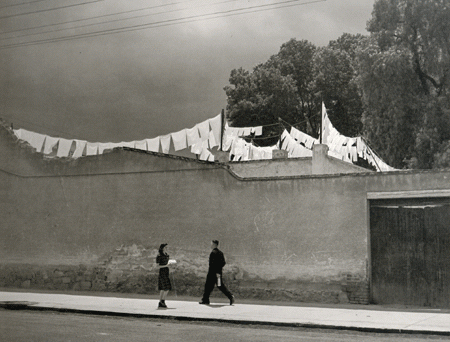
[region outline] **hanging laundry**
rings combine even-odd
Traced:
[[[255,135],[256,136],[260,136],[262,135],[262,131],[263,127],[261,126],[255,126],[257,127],[253,127],[253,132]]]
[[[23,129],[13,129],[13,132],[15,136],[19,139],[23,140],[22,137],[22,135]]]
[[[226,123],[225,126],[225,132],[224,134],[228,136],[235,136],[235,137],[239,136],[239,128],[233,127],[228,126],[228,123]]]
[[[82,157],[84,151],[87,143],[86,141],[79,140],[75,140],[76,146],[74,153],[73,152],[72,158],[78,158]]]
[[[171,133],[173,143],[175,151],[178,151],[186,148],[187,146],[187,142],[186,129],[183,129],[183,130],[173,133]]]
[[[194,127],[190,129],[186,129],[187,143],[188,146],[191,146],[195,144],[201,140],[198,129],[195,125]]]
[[[147,145],[147,150],[150,151],[155,152],[159,152],[160,142],[160,137],[155,137],[157,138],[150,139],[146,139]]]
[[[250,160],[250,145],[252,145],[246,142],[244,142],[243,155],[243,160],[246,160],[244,161]]]
[[[144,150],[147,151],[147,142],[146,140],[142,140],[140,141],[136,141],[135,144],[135,148],[140,150]]]
[[[201,140],[203,141],[208,139],[210,130],[208,119],[196,125],[200,133]]]
[[[122,142],[116,144],[118,145],[114,147],[122,147],[135,148],[135,141],[130,141],[132,142]]]
[[[272,159],[272,151],[277,148],[275,144],[274,146],[270,147],[265,147],[261,148],[262,154],[262,159]]]
[[[45,135],[33,132],[23,129],[21,129],[19,135],[20,135],[20,139],[25,141],[29,143],[35,150],[36,148],[36,152],[41,152],[43,147],[46,136]]]
[[[209,119],[209,124],[214,135],[215,141],[219,144],[221,136],[222,124],[222,116],[223,115],[219,114],[213,118]]]
[[[234,141],[235,137],[230,135],[225,135],[222,147],[222,151],[229,151]]]
[[[160,139],[162,151],[163,153],[168,154],[170,149],[170,146],[171,136],[169,133],[168,135],[160,136]]]
[[[361,137],[357,137],[356,140],[356,145],[358,154],[364,150],[364,145],[363,141]]]
[[[191,151],[193,154],[197,154],[197,155],[202,153],[202,143],[203,142],[199,141],[197,143],[191,146]]]
[[[284,130],[281,136],[282,146],[281,144],[281,149],[286,150],[288,143],[289,138],[288,137],[289,135],[287,131],[285,130]]]
[[[46,154],[51,154],[53,151],[53,149],[57,144],[59,140],[59,138],[49,137],[51,136],[46,136],[44,146],[43,153]]]
[[[68,157],[69,155],[70,150],[72,146],[73,140],[69,140],[61,138],[60,137],[59,141],[57,153],[57,157]]]
[[[212,148],[219,145],[216,141],[215,136],[213,131],[210,131],[209,137],[208,140],[209,144],[209,148]]]
[[[86,149],[86,154],[87,156],[96,155],[98,154],[98,143],[93,143],[87,142]]]
[[[242,134],[243,136],[247,136],[251,134],[251,129],[250,127],[246,127],[242,129]]]
[[[105,150],[112,150],[115,146],[116,148],[116,144],[112,143],[99,143],[98,146],[98,154],[103,154]],[[120,144],[122,144],[121,142]]]
[[[208,144],[207,141],[204,141],[202,144],[202,150],[200,154],[199,159],[202,160],[207,161],[209,156],[210,152],[207,147]]]
[[[245,141],[241,138],[235,138],[230,151],[230,154],[237,156],[243,156],[244,154]]]
[[[251,160],[258,160],[262,159],[262,154],[259,148],[252,145],[250,147],[250,154]]]

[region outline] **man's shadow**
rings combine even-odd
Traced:
[[[204,305],[212,308],[219,308],[227,306],[223,304],[206,304],[208,305]]]

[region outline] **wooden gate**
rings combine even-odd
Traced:
[[[370,201],[370,233],[371,255],[371,296],[373,303],[386,304],[405,304],[432,307],[450,307],[450,199],[442,199],[379,200]]]

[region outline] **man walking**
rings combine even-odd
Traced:
[[[209,266],[208,273],[206,279],[205,287],[203,297],[199,304],[210,304],[209,297],[215,286],[217,284],[218,289],[224,293],[230,301],[230,305],[233,305],[234,301],[234,297],[226,287],[223,282],[222,275],[222,270],[226,263],[223,253],[218,249],[219,241],[217,240],[212,240],[211,246],[212,250],[209,259]]]

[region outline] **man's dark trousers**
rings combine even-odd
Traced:
[[[216,273],[212,273],[208,272],[205,284],[205,288],[204,293],[202,300],[203,303],[209,303],[210,301],[209,299],[210,295],[214,288],[217,282],[217,277]],[[221,276],[221,286],[218,286],[218,289],[223,292],[225,296],[229,299],[233,298],[231,293],[226,287],[223,281],[222,274]]]

